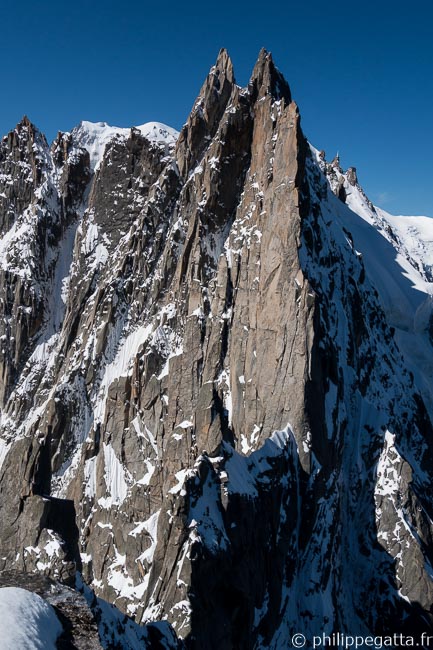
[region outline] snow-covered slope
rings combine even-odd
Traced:
[[[56,650],[57,646],[56,641],[62,632],[63,628],[52,607],[38,595],[20,588],[5,587],[0,589],[0,647],[4,650]]]
[[[371,204],[358,182],[350,181],[350,173],[344,174],[338,165],[325,165],[317,150],[312,148],[315,158],[330,180],[331,189],[335,190],[336,184],[344,189],[345,201],[333,201],[333,213],[339,221],[339,225],[352,235],[354,248],[362,255],[367,275],[377,291],[389,325],[395,329],[395,337],[408,369],[414,373],[418,387],[433,419],[433,315],[433,218],[422,216],[394,216]]]
[[[171,127],[159,122],[149,122],[136,127],[144,137],[153,142],[170,146],[175,144],[180,133]]]

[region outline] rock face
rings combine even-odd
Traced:
[[[222,648],[290,648],[292,634],[391,634],[433,629],[433,537],[431,494],[433,470],[431,293],[427,252],[411,249],[401,223],[372,206],[360,187],[354,167],[343,173],[338,156],[330,163],[305,140],[290,89],[267,52],[261,51],[247,88],[236,86],[231,60],[222,49],[176,142],[172,131],[159,127],[124,130],[84,122],[69,134],[60,134],[51,147],[27,118],[0,143],[1,317],[0,568],[45,575],[89,590],[146,626],[141,629],[152,647]],[[122,647],[137,648],[124,627]]]

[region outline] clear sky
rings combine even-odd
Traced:
[[[343,167],[356,166],[360,182],[373,202],[396,214],[433,214],[433,0],[350,0],[329,2],[325,0],[245,1],[229,0],[166,2],[95,0],[39,0],[0,0],[0,63],[1,67],[0,134],[6,134],[26,114],[52,140],[58,130],[69,130],[81,120],[104,121],[116,126],[129,126],[155,120],[179,128],[184,123],[200,87],[221,46],[227,48],[232,58],[238,83],[246,85],[261,46],[272,52],[276,63],[291,85],[292,93],[300,108],[304,132],[316,147],[325,149],[329,160],[339,151]]]

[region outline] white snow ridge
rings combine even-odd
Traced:
[[[129,136],[131,132],[131,128],[127,128],[111,126],[104,122],[98,122],[82,121],[73,131],[74,141],[80,146],[88,150],[90,157],[90,164],[92,171],[96,171],[102,160],[106,145],[116,138],[126,140]],[[158,122],[149,122],[134,128],[140,131],[142,135],[152,142],[162,145],[170,146],[175,144],[179,134],[174,128]]]

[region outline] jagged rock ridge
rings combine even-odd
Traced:
[[[331,164],[305,140],[290,89],[267,52],[262,50],[247,88],[237,87],[228,53],[222,49],[179,136],[162,125],[124,131],[85,122],[50,145],[26,118],[0,144],[0,203],[1,381],[0,557],[3,569],[44,573],[73,585],[79,574],[96,593],[142,623],[166,620],[189,648],[287,648],[294,632],[372,634],[432,628],[432,473],[431,378],[432,342],[429,252],[410,246],[404,224],[370,204],[352,167],[345,174],[336,158]]]

